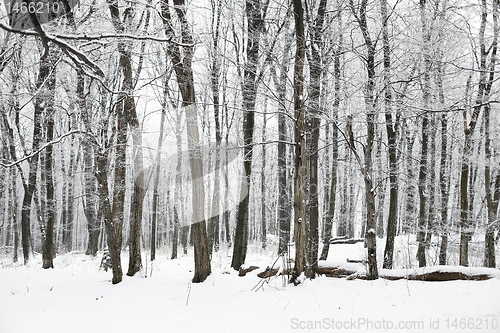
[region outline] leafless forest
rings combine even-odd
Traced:
[[[327,257],[331,238],[365,239],[368,279],[378,279],[380,268],[395,268],[394,242],[404,234],[419,249],[411,259],[416,266],[449,265],[496,267],[495,254],[499,238],[500,164],[500,132],[498,68],[499,0],[175,0],[171,1],[139,0],[4,0],[0,7],[0,247],[16,261],[28,262],[41,255],[43,268],[54,268],[53,259],[59,253],[82,250],[91,257],[108,252],[115,284],[121,282],[123,273],[132,276],[159,253],[175,258],[194,248],[193,282],[203,282],[211,272],[211,256],[223,246],[232,249],[232,269],[243,267],[250,242],[265,248],[277,244],[278,254],[293,257],[292,282],[303,273],[313,279],[318,273],[318,261]],[[129,253],[128,265],[121,265],[120,253]],[[377,252],[383,252],[383,262],[377,262]]]

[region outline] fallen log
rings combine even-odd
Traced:
[[[476,281],[482,281],[491,279],[493,277],[487,274],[467,274],[460,272],[450,272],[436,271],[422,274],[410,275],[406,278],[409,280],[431,281],[435,282],[442,281],[471,280]]]
[[[240,267],[238,276],[243,277],[241,276],[245,276],[248,273],[259,268],[258,266],[251,266],[247,268]]]
[[[272,269],[269,268],[264,271],[257,274],[258,277],[261,278],[268,278],[273,276],[277,274],[279,270],[278,268]]]
[[[462,280],[473,281],[482,281],[494,278],[495,276],[483,273],[470,273],[447,271],[438,271],[434,271],[423,273],[403,274],[399,275],[393,273],[389,275],[380,274],[379,278],[393,281],[405,279],[407,280],[418,281],[437,282]],[[339,267],[337,266],[319,266],[316,273],[329,277],[338,278],[346,278],[349,280],[359,279],[363,280],[367,280],[366,274],[357,271]]]
[[[324,275],[328,277],[340,278],[344,278],[354,274],[357,272],[343,268],[337,267],[319,266],[316,272],[319,274]]]
[[[355,244],[360,242],[364,242],[365,241],[364,238],[357,238],[355,239],[332,239],[330,240],[330,244],[334,245],[335,244]]]
[[[346,259],[346,262],[349,263],[356,263],[367,264],[367,260],[361,259],[357,260],[359,259]]]

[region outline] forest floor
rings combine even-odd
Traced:
[[[212,260],[212,273],[203,284],[191,284],[193,264],[192,255],[170,261],[168,253],[160,251],[153,265],[143,256],[144,270],[132,278],[124,276],[123,283],[111,285],[111,272],[99,271],[101,257],[92,258],[80,253],[60,254],[54,261],[55,269],[42,270],[39,255],[26,266],[11,263],[11,256],[0,256],[0,333],[84,332],[88,333],[111,332],[233,332],[298,332],[302,331],[327,332],[387,332],[500,332],[500,270],[480,268],[459,268],[464,271],[473,270],[496,276],[487,281],[465,281],[431,282],[380,279],[375,281],[351,280],[320,276],[313,280],[304,280],[297,286],[287,284],[284,277],[276,276],[263,280],[256,275],[269,266],[281,264],[282,260],[275,261],[276,244],[272,242],[267,250],[262,250],[259,244],[250,244],[247,264],[261,267],[242,277],[230,268],[231,250],[226,248],[215,254]],[[331,247],[327,264],[341,263],[348,259],[362,259],[365,252],[362,243],[348,245],[335,245]],[[396,255],[399,269],[411,271],[412,260],[408,260],[399,249]],[[123,267],[127,267],[128,253],[123,252]],[[355,264],[362,270],[362,264]]]

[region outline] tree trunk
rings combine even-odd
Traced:
[[[168,84],[169,80],[166,78],[164,84],[164,98],[161,115],[160,126],[160,130],[157,145],[157,150],[154,173],[153,195],[152,210],[151,236],[150,249],[151,261],[156,260],[157,234],[158,207],[159,193],[159,186],[161,163],[161,158],[164,136],[164,130],[165,122],[168,100],[166,95],[168,91]]]
[[[277,168],[278,187],[277,210],[278,235],[279,239],[278,250],[278,255],[283,255],[288,252],[288,244],[290,241],[290,231],[289,208],[290,198],[291,194],[288,190],[287,179],[287,147],[286,142],[288,139],[287,134],[286,113],[287,115],[286,102],[288,71],[289,67],[287,62],[283,62],[271,67],[271,72],[273,76],[273,80],[274,84],[277,88],[278,110],[278,140],[277,151],[278,155]],[[283,47],[283,57],[288,58],[293,40],[288,36]],[[280,68],[280,72],[278,77],[276,71],[276,67]]]
[[[388,19],[387,0],[381,0],[381,10],[383,26],[382,31],[384,64],[385,106],[386,136],[387,134],[389,162],[389,213],[387,221],[387,231],[386,244],[384,252],[384,257],[383,268],[388,269],[392,269],[393,265],[394,249],[394,245],[397,229],[398,192],[398,177],[397,134],[398,123],[399,119],[394,123],[392,115],[392,88],[390,84],[391,80],[391,53],[389,39]]]
[[[45,150],[45,162],[44,169],[46,176],[45,180],[46,192],[46,220],[42,258],[42,267],[45,269],[50,268],[54,268],[53,263],[53,258],[55,257],[54,240],[54,231],[56,207],[54,186],[53,153],[53,145],[49,144]],[[36,104],[43,105],[46,122],[46,141],[51,142],[54,138],[54,122],[55,112],[54,108],[55,90],[55,72],[53,65],[56,61],[57,54],[53,51],[49,51],[48,55],[48,59],[43,59],[41,65],[40,72],[48,72],[45,82],[45,87],[39,101],[37,100]]]
[[[420,156],[420,162],[418,182],[419,204],[419,210],[417,238],[418,244],[417,259],[420,267],[426,266],[426,244],[427,212],[427,203],[426,188],[428,156],[429,132],[430,127],[428,114],[424,113],[422,117],[422,126],[421,130],[422,140]],[[423,109],[428,110],[430,99],[430,74],[431,66],[430,43],[430,33],[428,23],[428,17],[426,5],[426,0],[421,0],[420,5],[422,40],[422,51],[424,59],[424,67],[422,71],[423,78],[422,89]]]
[[[439,265],[447,265],[448,231],[448,214],[449,186],[448,167],[447,162],[449,153],[448,152],[448,115],[444,113],[441,116],[441,151],[440,158],[439,181],[440,193],[441,197],[440,208],[441,209],[440,226],[441,240],[439,254]],[[444,77],[443,65],[439,65],[437,71],[436,85],[437,85],[439,100],[441,107],[444,107],[445,103],[445,99],[443,85],[443,75]]]
[[[214,112],[216,146],[215,151],[214,186],[212,200],[212,212],[209,221],[208,231],[209,239],[209,249],[211,254],[213,249],[218,252],[220,240],[219,230],[220,220],[220,187],[221,179],[220,175],[221,155],[220,147],[222,142],[221,121],[220,86],[219,82],[221,74],[221,70],[219,48],[219,41],[222,6],[222,1],[217,1],[217,7],[212,0],[212,53],[211,76],[211,84]]]
[[[351,0],[349,2],[352,11],[360,27],[363,36],[366,49],[366,63],[367,77],[365,96],[365,105],[367,109],[366,116],[367,125],[366,138],[366,142],[364,146],[364,164],[361,160],[355,146],[354,135],[352,129],[352,119],[348,120],[349,147],[353,152],[361,169],[363,175],[365,187],[365,196],[366,222],[365,237],[367,250],[368,273],[367,278],[370,280],[378,279],[378,271],[376,253],[376,223],[375,216],[376,212],[375,199],[375,190],[373,182],[373,146],[375,139],[376,105],[375,87],[376,83],[375,62],[375,46],[372,40],[369,32],[366,14],[367,6],[367,0],[362,0],[358,11],[356,11],[353,1]]]
[[[28,263],[30,257],[31,243],[31,209],[33,196],[36,188],[37,180],[37,175],[39,159],[39,154],[37,154],[28,160],[29,168],[28,180],[27,183],[23,183],[24,191],[24,195],[22,204],[21,219],[21,233],[24,262],[24,265]],[[33,123],[33,127],[32,146],[31,151],[37,151],[41,143],[42,129],[42,117],[44,113],[44,104],[41,103],[44,101],[44,95],[48,94],[47,88],[43,87],[51,74],[52,67],[48,59],[41,59],[40,69],[37,80],[37,87],[39,91],[39,94],[35,100]]]
[[[339,46],[334,55],[334,80],[335,84],[334,93],[334,100],[332,108],[332,118],[333,122],[331,138],[332,154],[332,165],[330,179],[330,186],[329,201],[325,218],[325,222],[323,238],[323,248],[320,256],[320,260],[327,260],[330,244],[330,240],[333,227],[333,222],[336,200],[338,165],[338,126],[337,122],[340,103],[341,73],[340,61],[342,42],[342,34],[339,38]],[[338,21],[339,29],[342,25],[341,20],[341,15],[340,12],[337,19]],[[348,184],[344,184],[345,188]]]
[[[266,192],[266,146],[264,143],[262,146],[262,159],[261,182],[261,200],[260,204],[261,208],[261,237],[262,249],[266,250],[267,244],[267,230],[266,207],[266,203],[267,199]],[[266,142],[266,121],[267,123],[266,113],[264,113],[262,132],[262,142]]]
[[[115,284],[122,282],[122,271],[120,254],[121,250],[117,237],[117,231],[112,210],[109,191],[107,170],[108,164],[107,148],[105,148],[97,152],[97,156],[95,157],[96,165],[96,178],[99,184],[98,188],[100,200],[100,207],[102,210],[106,232],[106,236],[108,249],[111,259],[112,265],[112,274],[113,272],[112,283]]]
[[[177,159],[175,173],[174,208],[173,221],[174,225],[173,232],[172,248],[172,252],[171,259],[177,259],[177,245],[178,232],[180,221],[178,209],[181,205],[181,200],[183,200],[181,195],[182,183],[182,161],[183,157],[182,150],[182,137],[181,126],[182,114],[177,111],[177,115],[175,133],[176,137]],[[187,245],[187,238],[186,243]]]
[[[253,139],[256,97],[258,84],[257,80],[257,67],[259,59],[260,40],[263,27],[261,0],[246,0],[247,34],[246,62],[244,68],[243,93],[243,138],[244,146],[243,150],[244,162],[244,175],[242,176],[240,188],[240,202],[238,206],[236,218],[236,229],[235,233],[233,254],[231,267],[237,270],[245,263],[248,241],[249,190],[251,179],[251,170],[253,151]]]
[[[90,141],[86,137],[81,141],[83,158],[83,188],[85,201],[84,208],[84,213],[87,220],[88,239],[86,255],[96,256],[98,251],[100,231],[100,221],[98,217],[98,193],[96,179],[94,175],[94,158],[95,154],[94,149]],[[85,80],[83,71],[77,70],[77,83],[76,92],[78,101],[78,105],[81,117],[85,127],[87,128],[91,126],[85,99]]]
[[[304,21],[304,12],[301,0],[293,0],[293,7],[295,26],[296,45],[294,65],[294,77],[293,82],[294,90],[293,94],[295,126],[294,130],[295,152],[294,193],[294,229],[295,251],[295,263],[292,281],[299,277],[305,270],[307,265],[306,248],[307,244],[306,211],[305,201],[306,197],[307,158],[306,153],[305,123],[304,92],[304,68],[306,48]]]
[[[321,121],[319,117],[321,113],[320,106],[320,98],[322,78],[322,65],[323,63],[322,54],[324,50],[324,43],[322,39],[323,28],[327,4],[327,0],[321,0],[318,6],[317,13],[311,33],[311,47],[309,55],[310,84],[308,91],[309,99],[308,97],[309,104],[305,118],[306,126],[306,152],[308,164],[308,181],[306,187],[308,200],[307,215],[308,230],[307,259],[306,276],[309,278],[315,278],[318,262],[319,232],[319,208],[318,197],[319,193],[318,174],[318,149]]]
[[[484,126],[485,148],[485,165],[484,169],[486,202],[487,206],[487,223],[485,237],[485,247],[484,266],[492,268],[496,268],[495,249],[495,241],[494,237],[495,229],[495,222],[497,215],[498,208],[500,200],[500,172],[498,172],[494,184],[492,184],[491,175],[491,165],[493,165],[490,131],[490,114],[491,108],[490,104],[485,104],[484,109]],[[494,79],[499,30],[498,23],[498,2],[493,0],[493,19],[494,33],[492,47],[491,59],[489,69],[489,76],[486,88],[486,98],[489,98],[490,92]]]
[[[481,11],[481,23],[479,33],[479,50],[480,54],[479,61],[479,80],[476,101],[473,109],[473,113],[469,122],[467,118],[467,112],[463,112],[464,135],[465,136],[462,156],[460,180],[460,245],[459,264],[462,266],[468,266],[469,246],[469,242],[472,235],[469,217],[469,175],[472,151],[473,135],[482,106],[484,102],[488,98],[486,88],[487,84],[486,79],[487,70],[486,62],[488,52],[485,43],[485,31],[487,23],[487,4],[486,0],[482,0]]]
[[[141,237],[143,208],[143,204],[146,191],[144,177],[143,155],[142,142],[142,130],[139,125],[137,117],[136,115],[132,120],[131,128],[134,130],[132,132],[134,148],[134,175],[133,190],[131,202],[130,230],[129,239],[129,265],[127,275],[129,276],[133,276],[142,268],[141,247]]]
[[[174,8],[181,27],[182,45],[178,44],[170,44],[167,50],[168,55],[174,67],[180,92],[182,97],[182,107],[186,114],[189,160],[191,172],[192,188],[192,206],[193,210],[192,221],[195,269],[194,272],[193,283],[203,282],[211,272],[209,245],[204,214],[205,204],[205,195],[203,179],[203,174],[202,153],[200,147],[200,143],[196,105],[194,83],[194,78],[192,68],[192,61],[194,53],[194,42],[187,18],[187,8],[184,0],[173,0]],[[168,4],[163,3],[161,7],[163,22],[166,36],[174,39],[175,33],[173,30],[172,18]]]

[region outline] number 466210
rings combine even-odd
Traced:
[[[500,327],[499,318],[449,318],[445,320],[447,329],[476,330],[487,329],[497,329]]]

